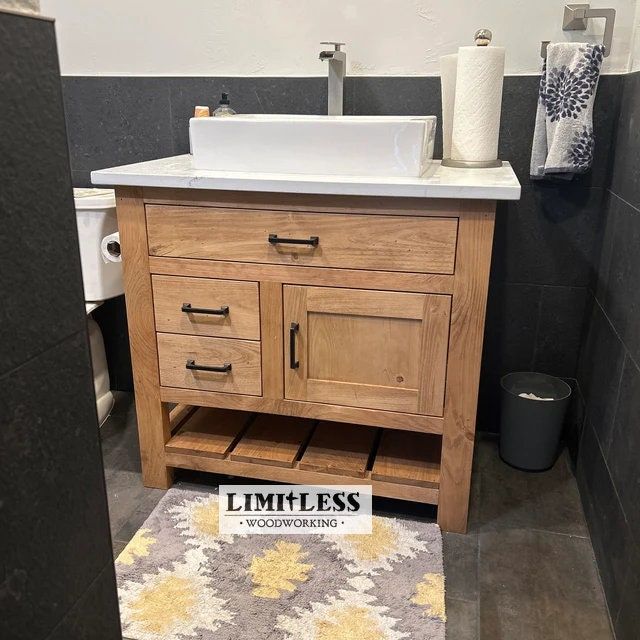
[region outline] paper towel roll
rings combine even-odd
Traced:
[[[505,50],[501,47],[469,46],[459,48],[458,59],[451,147],[451,156],[452,160],[473,161],[489,161],[497,159],[504,70]]]
[[[456,82],[458,58],[458,54],[452,54],[440,57],[441,83],[442,108],[443,146],[443,158],[451,158],[451,153],[452,128],[454,112]]]
[[[120,243],[119,232],[116,232],[103,238],[101,244],[101,252],[104,262],[121,262],[122,260],[120,249]]]

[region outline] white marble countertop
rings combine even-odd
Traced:
[[[231,172],[200,170],[192,167],[191,156],[187,154],[91,172],[93,185],[156,187],[195,189],[347,195],[505,200],[519,200],[521,190],[520,184],[510,164],[505,161],[501,168],[487,169],[459,169],[442,167],[439,160],[432,161],[422,177],[413,178],[287,174]]]

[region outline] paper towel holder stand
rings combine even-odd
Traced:
[[[450,158],[443,158],[440,165],[444,167],[455,168],[481,169],[484,168],[500,168],[503,164],[502,160],[499,159],[487,161],[472,161],[454,160]]]
[[[591,9],[590,4],[566,4],[564,8],[563,23],[562,27],[563,31],[582,30],[586,30],[588,25],[588,18],[605,18],[605,27],[603,37],[604,53],[604,57],[609,57],[611,50],[616,12],[614,8],[607,8]],[[541,57],[546,59],[547,55],[547,48],[551,41],[541,41]]]
[[[457,168],[498,168],[502,167],[502,162],[500,159],[484,161],[472,161],[454,160],[450,158],[443,158],[440,164],[444,167]],[[492,32],[488,29],[480,29],[475,32],[474,39],[476,46],[488,46],[492,39]]]

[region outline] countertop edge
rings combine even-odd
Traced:
[[[322,182],[299,179],[267,179],[251,177],[213,177],[207,176],[197,177],[162,175],[138,175],[127,173],[119,173],[111,169],[91,171],[91,182],[97,186],[120,186],[243,191],[286,193],[300,193],[321,195],[372,196],[427,198],[517,201],[521,196],[521,188],[520,184],[504,186],[413,184]]]

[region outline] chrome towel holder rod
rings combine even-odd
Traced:
[[[604,53],[604,57],[608,57],[610,53],[612,44],[616,10],[612,8],[592,9],[589,4],[566,4],[564,8],[563,24],[562,28],[564,31],[581,30],[587,30],[587,22],[589,18],[605,18],[605,28],[603,37]],[[548,46],[551,41],[541,41],[541,57],[546,59]]]

